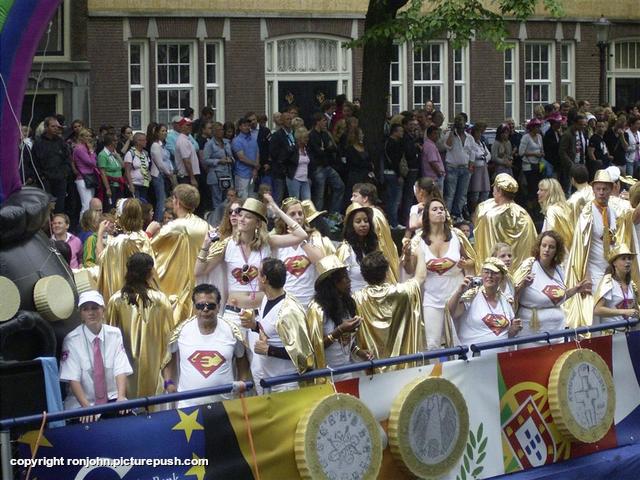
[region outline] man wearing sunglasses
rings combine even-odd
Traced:
[[[234,393],[244,391],[244,383],[235,381],[237,377],[243,380],[247,378],[248,367],[242,335],[238,327],[218,317],[221,295],[218,289],[210,284],[200,284],[193,290],[192,299],[196,315],[183,323],[175,330],[169,342],[162,371],[165,391],[171,393],[234,383]],[[177,409],[232,398],[231,393],[222,395],[205,397],[178,401]]]

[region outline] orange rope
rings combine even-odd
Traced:
[[[258,466],[257,457],[254,444],[251,427],[248,415],[248,410],[246,404],[246,400],[244,395],[240,393],[240,397],[244,418],[247,429],[247,433],[254,466],[256,480],[260,480],[260,475]]]
[[[46,424],[47,417],[47,413],[45,410],[43,413],[43,417],[37,439],[31,459],[32,461],[28,468],[25,480],[29,480],[31,472],[33,465],[33,461],[36,457],[43,434],[44,428]]]

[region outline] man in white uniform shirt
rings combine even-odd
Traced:
[[[221,295],[218,289],[210,284],[200,284],[193,289],[192,299],[196,312],[195,316],[179,325],[174,332],[169,342],[162,371],[165,391],[171,393],[230,384],[234,383],[234,392],[244,391],[244,383],[235,383],[236,378],[247,379],[248,367],[242,333],[237,326],[218,317]],[[177,407],[182,408],[232,398],[232,394],[222,394],[179,401]]]
[[[109,402],[126,400],[126,377],[133,373],[124,348],[122,334],[118,328],[103,324],[105,304],[103,298],[97,291],[92,290],[80,294],[78,306],[82,323],[68,334],[63,341],[60,369],[60,381],[69,383],[69,388],[64,403],[65,410],[102,404]],[[93,421],[95,416],[81,417],[82,423]]]

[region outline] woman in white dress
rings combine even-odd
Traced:
[[[515,317],[511,304],[499,287],[508,270],[503,262],[494,257],[489,257],[483,263],[481,269],[482,286],[473,286],[473,277],[467,275],[448,301],[447,307],[456,327],[460,342],[465,345],[514,337],[522,328],[522,321]]]
[[[626,244],[619,244],[611,249],[609,256],[609,266],[596,291],[594,313],[600,323],[608,323],[630,319],[636,319],[639,315],[638,296],[637,287],[631,279],[631,267],[636,254],[630,250]]]
[[[561,266],[565,251],[564,244],[561,236],[556,231],[546,231],[539,235],[532,257],[525,260],[514,274],[516,297],[518,304],[518,315],[522,320],[523,328],[519,336],[532,335],[541,332],[551,332],[565,329],[566,320],[562,305],[567,299],[578,293],[591,293],[591,282],[586,279],[569,289],[566,288],[563,271]]]
[[[347,209],[345,214],[343,234],[344,240],[337,248],[336,254],[341,261],[347,266],[351,282],[351,291],[355,292],[367,286],[366,282],[362,276],[360,268],[360,263],[365,255],[372,252],[380,249],[373,221],[373,210],[369,207],[364,207],[357,203],[352,203]]]
[[[421,251],[426,267],[426,277],[422,287],[423,297],[423,311],[427,349],[432,350],[442,348],[443,338],[447,339],[444,344],[449,347],[455,340],[455,333],[451,324],[445,323],[445,306],[452,292],[456,290],[463,281],[465,272],[472,274],[474,265],[467,257],[458,236],[453,232],[447,219],[447,212],[443,201],[438,198],[432,198],[426,205],[423,213],[421,238],[417,247]],[[412,256],[410,269],[414,272],[417,259],[416,250]]]

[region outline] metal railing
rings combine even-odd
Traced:
[[[311,371],[301,375],[293,374],[262,379],[259,384],[264,388],[269,389],[274,386],[293,382],[308,381],[323,377],[327,377],[415,362],[426,363],[427,360],[457,356],[465,361],[469,352],[480,354],[484,351],[531,343],[544,342],[562,338],[567,342],[580,335],[623,328],[627,331],[640,323],[640,319],[630,319],[594,326],[545,332],[532,335],[479,343],[468,346],[464,345],[443,349],[349,364],[333,368],[324,368]],[[152,396],[47,414],[46,419],[51,422],[124,410],[129,410],[177,401],[233,392],[234,384],[227,385]],[[11,458],[10,430],[18,426],[41,423],[45,414],[31,415],[0,420],[0,443],[2,463],[2,480],[10,480],[14,477],[9,462]],[[244,382],[247,391],[254,387],[253,382]]]

